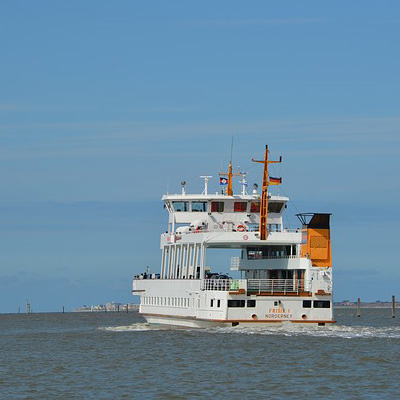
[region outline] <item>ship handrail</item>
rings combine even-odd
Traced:
[[[183,232],[167,232],[162,235],[167,236],[172,234],[179,235],[195,234],[202,233],[222,233],[220,232],[234,233],[243,234],[247,232],[255,233],[259,233],[259,229],[246,229],[243,231],[238,231],[232,228],[222,227],[223,228],[207,229],[196,229],[191,231]],[[282,229],[278,230],[275,230],[269,231],[270,236],[271,235],[279,233],[301,233],[301,229]]]
[[[301,258],[301,255],[299,254],[295,254],[297,255],[292,255],[274,256],[270,256],[252,257],[248,257],[247,260],[251,260],[252,261],[256,260],[273,259],[294,259]]]
[[[235,288],[240,286],[236,283],[240,280],[234,279],[202,279],[201,281],[201,285],[200,289],[203,290],[209,290],[226,291],[230,291],[231,287],[237,289]]]
[[[276,293],[289,294],[298,294],[304,292],[312,292],[312,280],[298,279],[291,278],[293,279],[202,279],[200,289],[203,290],[232,291],[243,290],[255,294],[268,293],[272,294]]]
[[[247,290],[253,292],[260,294],[260,293],[267,292],[272,294],[277,293],[281,293],[285,294],[290,293],[310,292],[311,290],[311,280],[297,279],[292,278],[290,279],[247,279]]]

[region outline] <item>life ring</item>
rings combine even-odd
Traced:
[[[237,227],[237,231],[241,232],[245,231],[245,226],[243,225],[238,225]]]

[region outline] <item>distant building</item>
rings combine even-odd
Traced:
[[[85,305],[81,307],[78,307],[72,310],[72,312],[113,312],[134,311],[138,310],[138,305],[134,304],[125,304],[113,302],[109,302],[104,305],[102,304],[89,306]]]

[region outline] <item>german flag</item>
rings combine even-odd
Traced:
[[[269,184],[272,185],[278,185],[282,183],[282,178],[269,177]]]

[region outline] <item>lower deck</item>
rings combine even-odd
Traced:
[[[333,323],[332,301],[331,294],[311,291],[298,283],[285,289],[270,287],[269,290],[257,289],[249,287],[241,288],[243,283],[232,280],[228,282],[212,282],[208,279],[198,280],[178,280],[148,279],[148,280],[134,280],[134,293],[141,296],[140,307],[139,311],[150,323],[192,327],[258,324],[277,324],[288,322],[307,324],[326,324]]]

